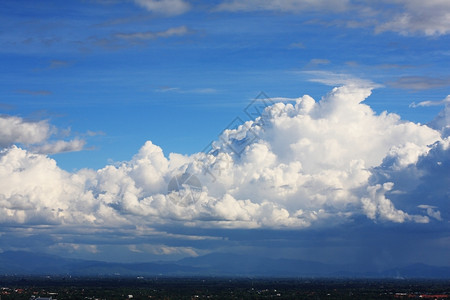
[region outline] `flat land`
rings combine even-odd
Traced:
[[[450,280],[403,280],[371,279],[308,279],[304,278],[290,279],[246,278],[155,278],[85,278],[63,277],[31,277],[9,276],[0,278],[1,300],[18,299],[27,299],[43,297],[62,300],[67,299],[218,299],[412,299],[450,299]]]

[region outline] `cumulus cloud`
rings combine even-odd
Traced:
[[[427,211],[428,216],[432,217],[440,221],[442,220],[440,211],[437,211],[435,206],[427,205],[419,205],[418,207]]]
[[[151,12],[160,14],[173,16],[182,14],[186,12],[190,9],[190,5],[188,2],[181,0],[134,0],[135,3],[140,6]]]
[[[50,136],[51,132],[51,128],[47,121],[32,122],[24,120],[23,118],[12,116],[0,116],[0,147],[6,147],[14,143],[30,144],[39,143],[44,141]]]
[[[50,125],[47,120],[35,121],[27,121],[20,117],[4,115],[5,116],[0,116],[0,148],[4,148],[16,144],[20,144],[30,148],[34,153],[48,154],[52,154],[64,152],[80,151],[83,150],[86,143],[83,139],[76,138],[69,141],[59,140],[51,140],[52,136],[58,133],[62,133],[64,130],[59,130]]]
[[[414,211],[421,213],[425,210],[426,216],[419,217],[415,215],[415,221],[421,221],[425,222],[430,220],[430,218],[441,221],[449,219],[448,203],[450,196],[450,178],[448,171],[450,164],[450,140],[448,137],[429,145],[423,152],[415,145],[411,144],[404,150],[396,149],[384,158],[383,164],[373,169],[369,182],[387,183],[394,182],[397,187],[397,192],[386,192],[391,200],[397,203],[406,210]]]
[[[441,131],[442,135],[445,137],[449,137],[450,135],[450,104],[447,104],[439,113],[429,124],[429,126],[437,130]]]
[[[146,228],[157,224],[225,228],[304,228],[350,222],[354,218],[363,216],[374,222],[417,223],[440,222],[448,219],[448,191],[449,139],[442,136],[441,132],[430,127],[402,120],[398,115],[385,112],[378,114],[362,102],[371,95],[371,87],[352,85],[337,87],[318,101],[307,95],[298,98],[292,103],[275,103],[267,107],[258,118],[240,124],[234,128],[225,130],[208,153],[198,153],[188,156],[172,153],[165,157],[161,148],[148,141],[131,160],[95,170],[83,170],[73,173],[61,170],[52,158],[13,146],[0,151],[0,223],[5,224],[55,224],[72,228],[94,228],[124,227]],[[424,188],[428,196],[417,198],[417,185],[425,187],[431,182],[435,188]],[[179,251],[168,247],[165,251]]]

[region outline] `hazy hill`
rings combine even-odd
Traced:
[[[111,276],[115,275],[128,276],[148,276],[152,275],[177,276],[233,276],[294,277],[339,277],[418,278],[450,278],[450,267],[440,267],[417,264],[380,271],[361,271],[355,266],[335,265],[309,261],[286,259],[273,259],[254,256],[218,253],[210,254],[204,256],[187,258],[173,262],[125,263],[114,263],[74,259],[70,259],[52,255],[18,251],[0,253],[0,275],[66,275],[91,276]]]

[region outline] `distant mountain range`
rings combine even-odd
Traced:
[[[218,253],[210,254],[204,256],[187,258],[172,262],[126,263],[115,263],[64,258],[52,255],[18,251],[0,252],[0,275],[61,275],[84,276],[181,276],[220,276],[243,277],[318,277],[373,278],[431,278],[450,279],[450,267],[441,267],[419,264],[379,271],[358,271],[357,266],[352,266],[325,264],[317,262],[287,259],[273,259],[254,256]]]

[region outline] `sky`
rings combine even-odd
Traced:
[[[215,253],[230,253],[352,264],[373,269],[416,263],[450,266],[450,137],[450,2],[443,0],[344,1],[272,0],[130,0],[0,1],[0,251],[19,250],[42,252],[68,257],[125,262],[172,260]]]

